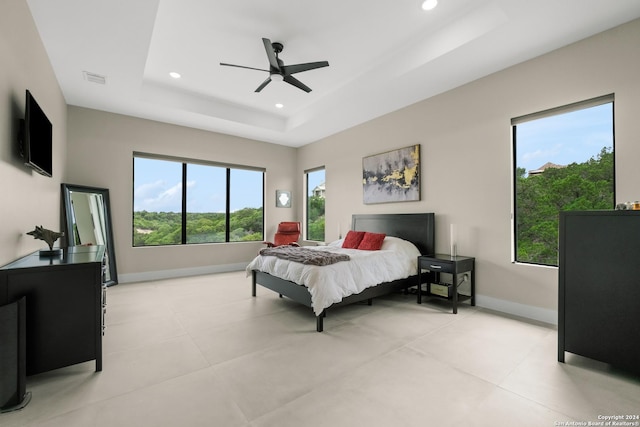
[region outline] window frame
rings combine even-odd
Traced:
[[[247,241],[245,243],[250,243],[264,240],[265,208],[265,194],[266,172],[266,168],[243,165],[223,163],[198,159],[193,159],[181,157],[153,154],[134,151],[132,157],[132,242],[132,248],[155,247],[197,245],[201,244],[242,243],[245,241],[230,241],[231,232],[230,228],[231,216],[231,174],[232,170],[242,170],[262,173],[262,195],[261,199],[262,219],[262,238],[258,240]],[[180,163],[182,172],[181,181],[181,235],[180,242],[176,243],[156,245],[135,245],[135,234],[133,224],[135,213],[134,209],[135,203],[135,162],[136,158],[142,158],[150,160],[168,161]],[[188,212],[187,205],[187,171],[189,165],[198,165],[222,168],[226,169],[225,174],[225,238],[224,242],[187,242],[188,237],[187,232],[187,216]]]
[[[517,170],[518,166],[517,159],[517,126],[524,123],[545,118],[578,111],[607,104],[611,104],[611,114],[612,125],[611,134],[612,138],[611,151],[613,158],[612,170],[613,180],[612,184],[613,195],[612,210],[615,206],[616,200],[616,173],[615,150],[615,93],[609,94],[529,114],[517,117],[511,119],[511,158],[512,162],[511,169],[511,225],[510,229],[511,233],[511,263],[518,264],[553,268],[557,268],[558,264],[547,264],[523,261],[518,260],[518,233],[516,229],[518,220],[517,215],[517,181],[518,177]]]
[[[314,240],[310,238],[309,233],[309,202],[310,204],[309,196],[312,190],[309,186],[309,174],[320,171],[324,171],[324,175],[325,191],[326,191],[326,170],[325,165],[306,170],[304,172],[305,190],[304,219],[304,232],[305,240],[309,241],[318,242],[322,242],[326,240],[326,225],[323,235],[323,240]],[[325,194],[325,214],[326,212],[326,193]]]

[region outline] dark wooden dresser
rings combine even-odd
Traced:
[[[28,255],[0,268],[0,306],[10,303],[26,295],[26,374],[31,375],[91,360],[96,360],[96,371],[102,370],[103,292],[103,270],[104,246],[80,246],[64,249],[60,255],[50,257],[40,256],[39,252]]]
[[[583,211],[579,212],[561,212],[559,226],[559,281],[558,334],[558,361],[565,362],[565,351],[601,361],[626,370],[640,373],[640,293],[640,211]]]

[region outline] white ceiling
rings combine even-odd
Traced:
[[[113,0],[27,0],[68,104],[102,110],[297,147],[306,144],[610,28],[640,17],[640,0],[440,0],[437,8],[430,12],[422,11],[420,0]],[[327,60],[331,66],[294,75],[313,90],[309,94],[285,83],[272,83],[259,93],[253,91],[268,77],[267,72],[220,66],[220,61],[268,70],[268,61],[261,38],[285,44],[280,57],[287,65]],[[105,85],[89,82],[82,73],[86,71],[107,77]],[[174,70],[183,76],[176,81],[168,75]],[[283,109],[275,109],[275,103],[285,104]]]

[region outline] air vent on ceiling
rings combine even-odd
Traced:
[[[98,74],[86,71],[83,71],[84,78],[89,82],[105,85],[103,84],[106,84],[106,77]]]

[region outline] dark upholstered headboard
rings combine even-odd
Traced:
[[[395,236],[414,243],[423,255],[431,255],[435,254],[435,217],[434,213],[410,213],[406,214],[353,214],[351,230],[385,233],[390,236]]]

